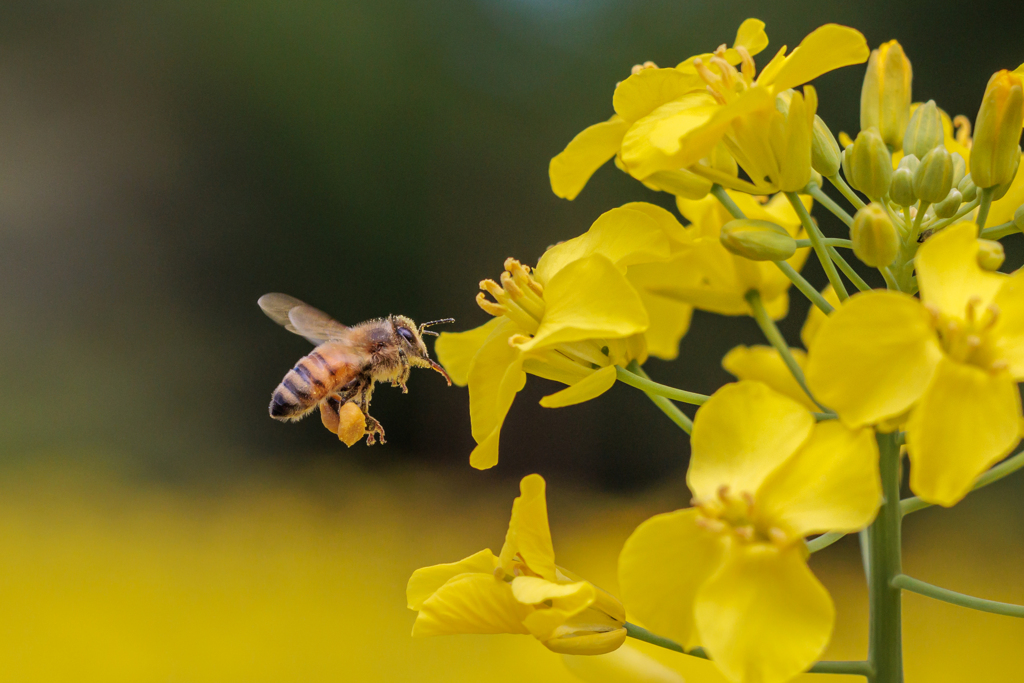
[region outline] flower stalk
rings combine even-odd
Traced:
[[[877,434],[880,457],[880,471],[884,502],[868,531],[869,561],[869,642],[868,659],[875,671],[874,683],[903,683],[901,602],[899,589],[893,586],[893,579],[902,574],[901,561],[901,516],[899,499],[900,473],[900,449],[893,434]]]

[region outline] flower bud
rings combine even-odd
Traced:
[[[851,143],[845,147],[841,157],[841,166],[844,176],[848,182],[852,182],[852,170],[851,172],[849,161],[852,157],[853,144]]]
[[[1018,151],[1017,162],[1014,166],[1009,180],[999,185],[993,190],[992,197],[993,201],[1001,199],[1009,190],[1018,171],[1020,159],[1020,149],[1018,146]]]
[[[997,241],[985,239],[977,239],[979,249],[977,255],[977,261],[980,267],[989,271],[996,271],[1003,263],[1005,259],[1005,253],[1003,245]]]
[[[953,176],[953,186],[955,189],[966,175],[966,161],[959,152],[952,152],[951,155],[954,169]]]
[[[823,176],[832,177],[837,174],[841,164],[841,150],[835,138],[825,123],[819,116],[815,116],[813,126],[812,155],[812,168]]]
[[[902,157],[898,163],[897,168],[907,169],[912,173],[917,170],[917,169],[920,164],[920,159],[916,156],[912,154],[909,154]]]
[[[972,176],[969,172],[957,185],[957,189],[960,191],[964,201],[973,201],[977,195],[977,187],[974,185]]]
[[[873,199],[877,199],[885,195],[888,190],[893,170],[890,152],[876,129],[870,128],[860,132],[854,142],[848,163],[852,175],[849,179],[854,188],[860,190]]]
[[[953,162],[950,154],[942,145],[933,149],[925,155],[914,175],[914,192],[922,202],[936,203],[945,199],[952,185],[953,173]]]
[[[903,139],[903,151],[922,159],[931,150],[938,146],[943,144],[944,134],[941,116],[934,100],[930,100],[926,103],[918,106],[911,117]]]
[[[749,219],[732,220],[721,228],[720,241],[725,248],[732,253],[756,261],[776,261],[788,259],[795,253],[796,243],[792,236],[782,227],[768,221]]]
[[[962,203],[962,195],[955,187],[950,190],[945,199],[940,202],[933,205],[934,213],[937,218],[949,218],[956,214],[957,211]]]
[[[621,602],[609,593],[591,584],[596,599],[585,609],[544,635],[534,633],[548,649],[561,654],[582,655],[594,655],[603,654],[616,650],[622,645],[626,638],[625,621],[625,611]],[[556,570],[568,579],[579,580],[576,576],[559,566]]]
[[[1018,149],[1024,117],[1024,87],[1018,74],[1002,69],[993,75],[989,80],[976,121],[970,158],[971,173],[977,187],[985,189],[1012,181],[1015,166],[1019,161],[1020,153]]]
[[[907,168],[903,167],[901,162],[901,167],[897,168],[892,177],[889,190],[889,195],[893,202],[901,206],[911,206],[917,202],[917,197],[913,189],[913,172]]]
[[[1015,212],[1013,217],[1013,221],[1016,227],[1024,233],[1024,205],[1020,205]]]
[[[877,268],[886,267],[894,261],[899,248],[899,237],[895,228],[887,213],[878,203],[872,202],[859,210],[856,214],[850,230],[850,235],[855,255],[865,264]]]
[[[872,127],[878,130],[883,141],[894,149],[902,148],[904,133],[908,123],[911,99],[912,68],[899,43],[894,40],[883,44],[870,55],[861,93],[860,127],[862,131]]]

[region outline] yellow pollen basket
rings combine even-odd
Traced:
[[[932,323],[944,352],[955,361],[976,366],[992,372],[1004,371],[1008,366],[1007,362],[996,355],[990,331],[995,327],[1000,315],[1000,310],[996,305],[990,304],[981,310],[981,300],[976,297],[968,301],[965,318],[961,320],[945,315],[935,306],[931,304],[925,305],[932,319]]]

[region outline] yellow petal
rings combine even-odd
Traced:
[[[580,631],[574,629],[570,626],[564,626],[557,630],[551,638],[541,642],[550,650],[563,655],[589,655],[598,656],[610,653],[622,646],[626,639],[627,633],[625,627],[618,627],[613,629],[596,631],[584,630]]]
[[[991,332],[995,354],[1009,364],[1008,370],[1011,376],[1018,381],[1024,380],[1024,268],[1004,279],[1002,286],[992,302],[999,309],[999,317]]]
[[[489,549],[485,549],[458,562],[443,564],[417,569],[410,578],[407,587],[407,601],[409,609],[418,610],[431,595],[449,580],[459,575],[469,573],[481,573],[492,576],[495,568],[497,559]]]
[[[416,637],[459,634],[493,634],[502,633],[525,634],[530,633],[522,622],[532,609],[515,600],[510,584],[485,574],[465,574],[452,579],[442,586],[422,604],[413,627],[412,635]]]
[[[1013,220],[1016,209],[1024,203],[1024,173],[1018,171],[1005,195],[992,203],[987,220],[987,225],[996,226]],[[1024,161],[1024,155],[1021,160]]]
[[[800,333],[801,340],[805,348],[810,349],[813,341],[818,331],[827,318],[826,314],[813,304],[809,310],[807,317]],[[837,295],[831,285],[828,285],[821,293],[824,299],[835,309],[841,305]]]
[[[744,47],[751,56],[757,55],[766,48],[769,42],[768,38],[764,30],[765,24],[763,21],[752,18],[748,18],[742,23],[737,32],[734,42],[733,47]],[[739,62],[729,62],[735,64]]]
[[[571,200],[576,197],[596,170],[619,152],[623,136],[630,125],[619,117],[613,116],[610,120],[593,125],[580,132],[567,146],[564,150],[552,159],[549,165],[549,176],[552,189],[556,196]]]
[[[657,172],[687,167],[709,153],[731,120],[718,125],[721,131],[710,145],[688,163],[682,163],[677,158],[681,153],[681,138],[688,133],[705,125],[724,107],[715,104],[713,98],[706,91],[688,94],[662,105],[632,125],[623,138],[621,155],[622,161],[631,175],[641,180]]]
[[[930,381],[936,365],[942,355],[927,312],[917,299],[901,293],[873,291],[855,295],[829,316],[818,332],[809,351],[806,378],[810,388],[820,402],[836,411],[847,426],[856,427],[875,423],[902,414],[921,396]]]
[[[722,361],[723,368],[740,380],[752,380],[764,383],[774,390],[800,403],[813,412],[819,409],[810,399],[797,382],[780,355],[772,346],[738,346],[729,351]],[[792,354],[799,367],[803,368],[806,362],[806,354],[798,349],[790,349]]]
[[[929,502],[950,507],[963,498],[969,491],[976,478],[992,465],[1008,455],[1021,436],[1021,403],[1017,386],[1007,373],[992,374],[982,369],[943,358],[936,371],[934,379],[912,413],[907,425],[907,448],[911,464],[910,485],[915,494]]]
[[[671,212],[659,206],[646,202],[632,202],[624,205],[620,208],[643,212],[657,223],[669,240],[674,250],[685,247],[693,241],[693,233],[683,226]]]
[[[648,211],[635,208],[637,204],[616,208],[602,214],[583,235],[561,243],[548,249],[538,262],[535,275],[540,282],[546,284],[562,269],[568,264],[594,254],[601,254],[622,270],[635,263],[666,260],[670,254],[669,238],[660,222],[651,216]]]
[[[765,683],[784,683],[811,666],[823,652],[832,633],[835,611],[829,594],[807,567],[797,547],[782,549],[763,544],[737,545],[727,556],[720,571],[710,578],[698,594],[695,609],[697,625],[705,648],[726,677],[733,681]]]
[[[770,83],[762,83],[772,86],[774,92],[779,93],[812,80],[820,75],[841,67],[865,62],[870,54],[865,38],[858,30],[835,24],[826,24],[811,32],[787,58]]]
[[[473,360],[468,377],[472,434],[478,445],[470,456],[470,464],[476,469],[486,469],[497,464],[500,429],[517,392],[525,385],[526,376],[522,369],[522,357],[518,350],[508,344],[509,336],[517,332],[516,326],[507,320],[496,326]]]
[[[678,357],[680,341],[687,332],[692,318],[693,306],[662,296],[650,292],[638,286],[639,293],[644,306],[648,313],[651,323],[645,334],[649,354],[664,360],[672,360]]]
[[[503,547],[500,554],[500,562],[507,574],[512,574],[511,566],[518,557],[537,575],[552,582],[556,579],[556,572],[553,547],[550,535],[545,496],[545,481],[540,475],[532,474],[522,479],[520,485],[521,495],[514,500],[509,527]]]
[[[808,410],[793,400],[773,391],[761,382],[741,381],[721,388],[697,410],[691,441],[691,459],[687,477],[688,486],[698,500],[715,498],[720,486],[727,485],[734,495],[743,492],[755,493],[767,476],[792,456],[811,433],[815,420]]]
[[[660,635],[673,639],[688,649],[701,645],[695,629],[693,609],[696,594],[705,581],[717,570],[724,550],[724,538],[697,525],[700,514],[697,509],[690,508],[654,516],[642,523],[628,538],[620,554],[618,569],[620,589],[629,615]]]
[[[850,430],[836,420],[817,423],[811,436],[794,456],[771,475],[757,494],[757,513],[795,538],[828,531],[854,531],[867,527],[873,519],[882,500],[878,465],[879,455],[873,430],[865,428]]]
[[[613,95],[613,106],[618,116],[630,123],[636,122],[662,105],[695,90],[704,90],[706,83],[695,73],[687,73],[671,68],[642,69],[618,84]]]
[[[582,380],[562,390],[544,397],[540,401],[540,405],[547,408],[554,408],[570,406],[590,400],[599,396],[607,391],[616,383],[616,366],[607,366],[590,374]]]
[[[578,679],[586,683],[685,683],[684,678],[678,673],[629,645],[624,645],[611,653],[587,657],[564,655],[562,660],[568,670]]]
[[[562,584],[535,577],[519,576],[512,581],[513,596],[521,603],[533,606],[541,605],[542,609],[533,610],[524,620],[524,625],[537,639],[546,640],[552,636],[557,628],[592,604],[595,598],[595,588],[586,581]]]
[[[775,111],[774,97],[767,89],[754,86],[746,90],[731,102],[723,106],[718,106],[710,118],[700,125],[688,127],[676,144],[677,152],[667,147],[659,147],[667,156],[666,160],[656,162],[661,165],[651,170],[659,170],[666,168],[691,166],[710,153],[732,125],[735,120],[752,116],[757,113]],[[623,150],[625,153],[625,138]]]
[[[977,299],[978,311],[983,310],[992,300],[1003,283],[1006,276],[981,269],[977,259],[978,246],[977,238],[977,226],[972,223],[961,223],[945,229],[928,239],[918,251],[914,263],[922,300],[927,304],[936,305],[943,314],[963,320],[966,316],[968,300]]]
[[[545,285],[544,295],[546,310],[536,333],[532,339],[518,346],[523,351],[590,339],[611,339],[628,337],[645,331],[650,322],[639,296],[622,272],[607,258],[600,254],[594,254],[570,263],[556,273]]]
[[[442,332],[435,343],[435,351],[440,362],[447,371],[454,384],[461,386],[466,386],[471,365],[473,359],[484,343],[503,319],[493,317],[490,321],[474,329],[459,333]]]

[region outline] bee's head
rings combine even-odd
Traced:
[[[443,368],[429,357],[429,354],[422,337],[427,334],[437,336],[435,332],[425,329],[436,324],[455,322],[451,318],[438,320],[425,323],[418,327],[409,317],[398,315],[392,315],[390,320],[399,344],[406,354],[411,364],[420,367],[428,367],[432,368],[444,376],[450,386],[451,380]]]

